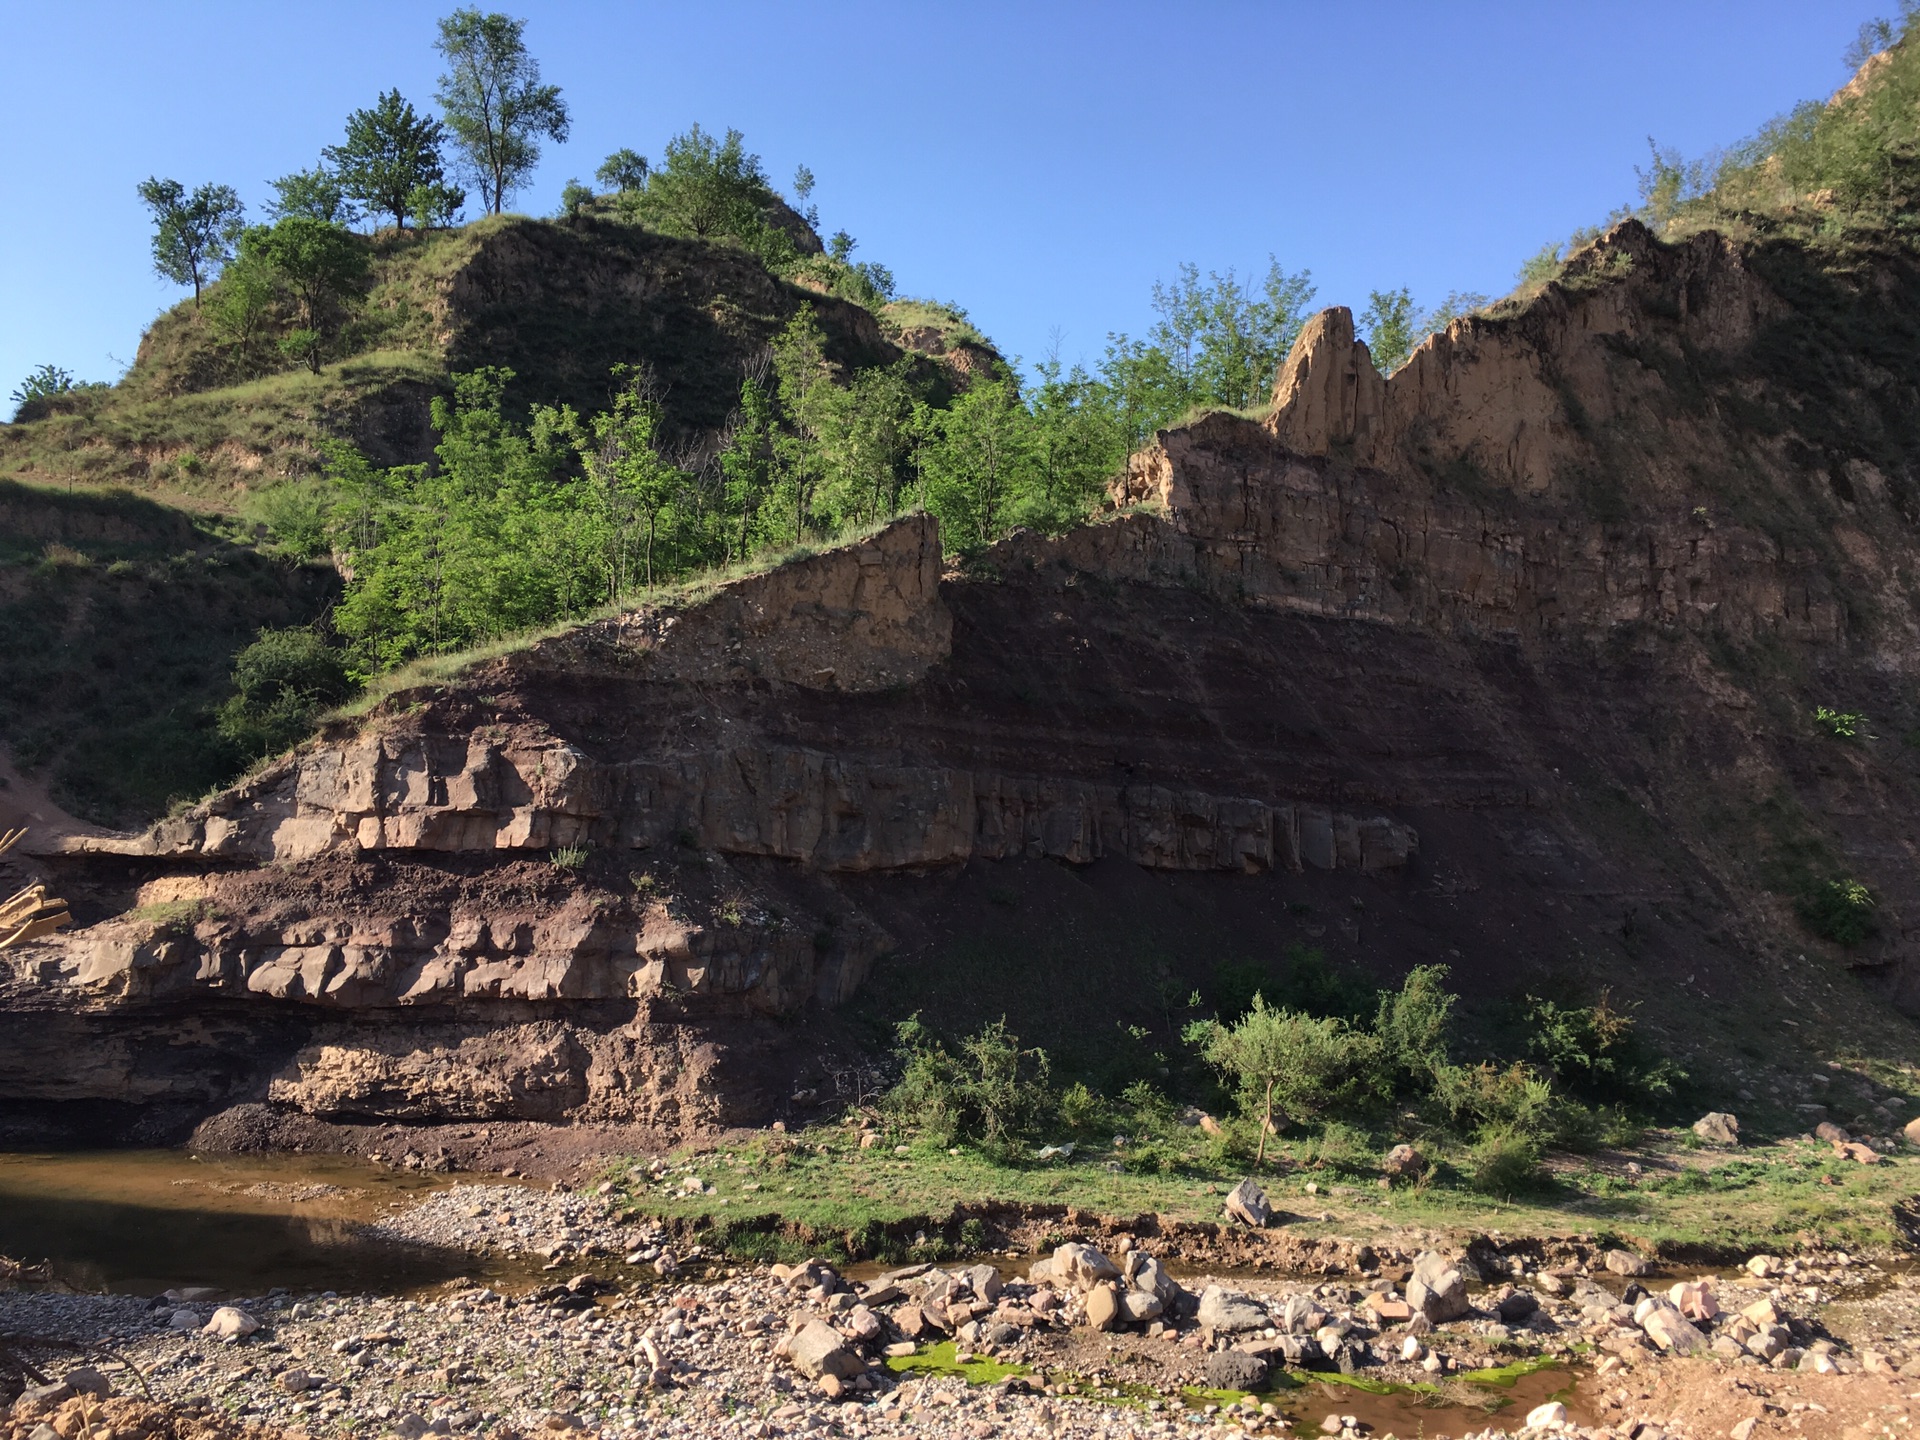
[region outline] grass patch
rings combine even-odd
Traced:
[[[983,1251],[995,1242],[978,1224],[966,1235],[952,1217],[988,1202],[1077,1208],[1112,1217],[1155,1213],[1171,1221],[1215,1221],[1227,1192],[1248,1170],[1235,1160],[1178,1174],[1126,1172],[1124,1147],[1089,1146],[1064,1163],[1016,1164],[918,1142],[895,1155],[896,1134],[865,1150],[851,1126],[832,1125],[673,1152],[657,1181],[635,1180],[624,1162],[607,1171],[631,1211],[693,1223],[737,1254],[783,1258],[834,1247],[850,1258],[945,1258]],[[1875,1167],[1836,1161],[1823,1145],[1798,1142],[1750,1147],[1728,1161],[1691,1148],[1687,1132],[1652,1132],[1635,1154],[1648,1173],[1638,1178],[1584,1157],[1557,1157],[1552,1190],[1496,1202],[1471,1189],[1452,1158],[1441,1152],[1434,1180],[1386,1192],[1371,1184],[1345,1184],[1303,1164],[1309,1142],[1285,1140],[1260,1179],[1292,1230],[1365,1239],[1407,1226],[1467,1232],[1494,1225],[1509,1235],[1586,1233],[1633,1237],[1634,1243],[1742,1250],[1793,1249],[1808,1232],[1827,1244],[1861,1247],[1900,1243],[1892,1211],[1914,1188],[1914,1159],[1896,1156]],[[678,1188],[687,1174],[698,1175],[714,1192],[694,1197]]]

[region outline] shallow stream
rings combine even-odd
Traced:
[[[450,1178],[390,1170],[335,1155],[195,1156],[175,1149],[51,1154],[0,1154],[0,1254],[24,1264],[50,1263],[50,1283],[77,1291],[154,1294],[176,1286],[207,1285],[227,1294],[258,1295],[271,1290],[406,1293],[467,1275],[484,1284],[516,1278],[528,1265],[454,1250],[388,1243],[363,1231],[394,1207],[454,1183]]]

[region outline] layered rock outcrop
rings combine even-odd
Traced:
[[[926,516],[745,580],[577,628],[380,707],[144,836],[69,841],[64,893],[99,896],[94,924],[24,961],[18,981],[37,1003],[110,1029],[211,1006],[274,1030],[260,1064],[191,1090],[340,1117],[642,1119],[685,1126],[759,1114],[793,1084],[743,1075],[730,1057],[753,1037],[806,1036],[852,996],[884,1016],[876,970],[907,995],[1022,1012],[1023,1036],[1043,1041],[1052,999],[1085,987],[1142,1035],[1171,1025],[1164,1003],[1299,946],[1325,950],[1391,978],[1415,962],[1449,966],[1459,987],[1498,998],[1546,970],[1667,1002],[1680,984],[1696,1025],[1760,981],[1813,1014],[1833,1000],[1801,955],[1857,970],[1889,998],[1920,999],[1906,936],[1920,851],[1906,832],[1920,777],[1869,748],[1837,749],[1802,718],[1836,700],[1917,728],[1911,538],[1896,380],[1874,371],[1847,395],[1880,439],[1846,455],[1797,437],[1818,387],[1780,336],[1805,317],[1748,253],[1709,237],[1670,248],[1631,224],[1604,238],[1531,303],[1456,323],[1383,380],[1343,311],[1316,317],[1289,358],[1266,423],[1217,414],[1161,435],[1114,488],[1125,514],[1053,538],[1019,535],[951,570]],[[1798,898],[1833,876],[1862,877],[1875,893],[1878,935],[1848,951],[1804,931]]]

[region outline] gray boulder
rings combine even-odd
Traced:
[[[1267,1383],[1270,1368],[1266,1358],[1234,1350],[1208,1353],[1205,1362],[1204,1372],[1207,1388],[1258,1393]]]
[[[1693,1133],[1700,1138],[1714,1144],[1733,1146],[1739,1144],[1739,1122],[1733,1114],[1722,1112],[1709,1112],[1694,1123],[1692,1127]]]
[[[1406,1285],[1407,1302],[1434,1324],[1445,1323],[1468,1314],[1470,1310],[1466,1280],[1460,1269],[1450,1260],[1436,1252],[1428,1251],[1418,1257]]]
[[[802,1374],[814,1379],[829,1375],[844,1380],[850,1379],[865,1371],[864,1362],[846,1346],[838,1332],[821,1320],[813,1319],[793,1336],[788,1349],[788,1359]]]
[[[1266,1228],[1273,1210],[1263,1189],[1249,1178],[1244,1178],[1226,1197],[1224,1208],[1227,1216],[1253,1228]]]
[[[1196,1319],[1200,1328],[1221,1333],[1236,1333],[1267,1328],[1270,1323],[1268,1312],[1258,1301],[1245,1293],[1227,1290],[1217,1285],[1211,1285],[1201,1294]]]
[[[1118,1278],[1121,1272],[1104,1253],[1090,1245],[1069,1241],[1056,1248],[1048,1271],[1056,1284],[1065,1284],[1084,1291],[1100,1283]]]

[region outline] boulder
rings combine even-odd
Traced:
[[[1121,1295],[1121,1309],[1125,1320],[1131,1323],[1144,1323],[1159,1318],[1163,1312],[1163,1303],[1158,1296],[1148,1291],[1129,1288]]]
[[[1111,1282],[1102,1282],[1088,1291],[1085,1298],[1086,1317],[1089,1328],[1100,1331],[1112,1330],[1123,1317],[1119,1288]]]
[[[1920,1146],[1920,1117],[1916,1117],[1904,1126],[1902,1134],[1908,1143]]]
[[[1698,1322],[1713,1320],[1720,1312],[1711,1281],[1703,1280],[1696,1282],[1680,1282],[1671,1287],[1668,1297],[1672,1304],[1689,1320]]]
[[[68,1371],[63,1378],[63,1383],[76,1394],[85,1395],[98,1400],[110,1398],[113,1392],[111,1384],[107,1377],[97,1368],[87,1366]]]
[[[1531,1429],[1549,1428],[1565,1424],[1568,1418],[1568,1412],[1564,1404],[1556,1401],[1546,1403],[1536,1407],[1527,1414],[1524,1427]]]
[[[216,1309],[201,1332],[222,1339],[236,1339],[250,1335],[261,1329],[261,1322],[244,1310],[231,1306],[221,1306]]]
[[[973,1294],[991,1304],[997,1300],[1003,1290],[1003,1281],[999,1269],[991,1264],[981,1263],[968,1268],[962,1274]]]
[[[1056,1248],[1050,1264],[1050,1274],[1055,1281],[1085,1291],[1100,1283],[1118,1278],[1121,1272],[1104,1253],[1090,1245],[1069,1241]]]
[[[790,1339],[787,1358],[803,1375],[816,1380],[825,1375],[832,1375],[844,1380],[853,1378],[865,1370],[864,1362],[847,1347],[839,1333],[819,1319],[809,1321]]]
[[[1258,1393],[1267,1384],[1270,1366],[1264,1357],[1234,1350],[1211,1352],[1206,1357],[1204,1371],[1206,1386],[1210,1389]]]
[[[74,1394],[73,1388],[61,1382],[27,1388],[15,1400],[15,1405],[23,1409],[34,1406],[54,1407],[72,1398]]]
[[[1250,1178],[1243,1178],[1226,1197],[1224,1208],[1226,1216],[1253,1228],[1266,1228],[1272,1216],[1272,1207],[1263,1189]]]
[[[1706,1338],[1671,1302],[1655,1297],[1647,1297],[1636,1309],[1636,1320],[1648,1336],[1662,1349],[1677,1355],[1697,1355],[1708,1348]]]
[[[1388,1153],[1382,1167],[1390,1179],[1411,1179],[1425,1172],[1427,1164],[1425,1157],[1413,1145],[1402,1143],[1394,1146]]]
[[[1511,1324],[1529,1319],[1539,1308],[1537,1299],[1529,1291],[1516,1290],[1497,1301],[1496,1312],[1503,1323]]]
[[[1746,1263],[1744,1268],[1754,1277],[1764,1279],[1779,1275],[1783,1268],[1781,1261],[1777,1257],[1762,1254],[1751,1257]]]
[[[1624,1276],[1641,1276],[1650,1273],[1652,1266],[1650,1262],[1635,1253],[1619,1249],[1606,1251],[1603,1264],[1609,1272]]]
[[[1714,1144],[1735,1145],[1739,1144],[1739,1122],[1735,1116],[1726,1112],[1710,1112],[1696,1121],[1692,1127],[1693,1133],[1700,1138]]]
[[[1129,1285],[1134,1289],[1154,1296],[1164,1305],[1171,1304],[1186,1292],[1159,1261],[1138,1251],[1129,1253],[1126,1275]]]
[[[1852,1139],[1851,1134],[1844,1128],[1830,1121],[1822,1121],[1814,1128],[1815,1138],[1831,1143],[1844,1145]]]
[[[1392,1294],[1378,1292],[1367,1295],[1365,1303],[1382,1325],[1403,1322],[1411,1318],[1412,1308],[1407,1302]]]
[[[1288,1296],[1272,1322],[1285,1333],[1300,1335],[1311,1334],[1326,1323],[1326,1311],[1310,1294],[1296,1293]]]
[[[1436,1325],[1450,1321],[1470,1313],[1465,1276],[1453,1263],[1437,1252],[1427,1251],[1417,1258],[1406,1286],[1408,1304]]]
[[[1217,1285],[1211,1285],[1201,1294],[1196,1317],[1197,1324],[1203,1329],[1221,1333],[1237,1333],[1265,1328],[1271,1323],[1266,1309],[1254,1298],[1242,1292],[1231,1291]]]

